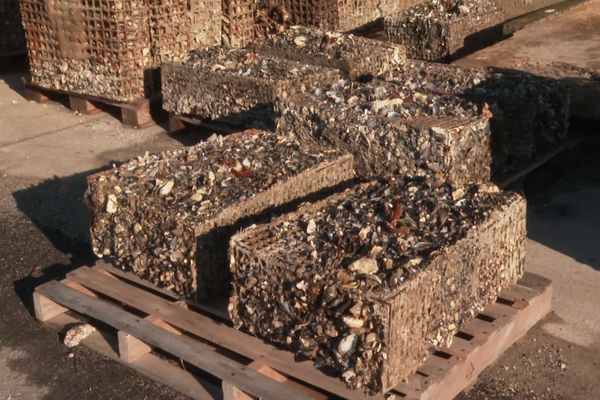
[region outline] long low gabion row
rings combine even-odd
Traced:
[[[525,200],[515,193],[501,193],[492,185],[470,185],[456,190],[446,184],[435,187],[420,179],[392,179],[359,186],[266,225],[249,228],[232,238],[230,251],[233,288],[229,310],[236,327],[280,345],[314,361],[319,366],[342,377],[350,387],[376,393],[391,389],[420,366],[431,350],[448,345],[461,324],[473,317],[497,297],[500,291],[514,283],[523,274],[525,250]]]
[[[170,151],[157,155],[143,155],[107,172],[91,176],[88,180],[89,189],[86,196],[91,216],[91,233],[93,249],[97,256],[110,260],[118,266],[178,295],[197,300],[210,294],[222,294],[228,288],[227,246],[230,236],[243,227],[243,222],[270,212],[274,209],[354,178],[352,157],[336,150],[313,146],[301,146],[294,139],[263,131],[247,131],[224,138],[219,138],[182,150]]]

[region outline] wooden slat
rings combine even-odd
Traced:
[[[332,393],[335,393],[350,399],[364,399],[364,394],[348,389],[339,379],[328,376],[316,369],[313,362],[309,361],[295,362],[293,353],[277,349],[252,336],[243,333],[213,319],[197,313],[191,313],[178,305],[157,296],[134,287],[113,277],[107,276],[94,269],[83,267],[68,274],[70,278],[89,288],[146,313],[155,315],[172,325],[192,334],[203,338],[217,345],[254,360],[263,359],[273,368],[285,374],[306,382],[313,382],[315,386]]]
[[[249,394],[267,399],[310,399],[306,395],[297,392],[221,355],[204,349],[201,344],[185,337],[179,337],[108,303],[88,297],[58,282],[48,282],[35,290],[53,301],[77,312],[102,321],[117,329],[130,333],[145,342],[184,360],[197,367],[221,379],[230,381]]]
[[[539,292],[538,290],[524,286],[519,284],[516,284],[511,287],[503,291],[499,296],[499,298],[509,300],[515,303],[511,307],[518,310],[522,309],[528,306],[530,299],[536,296]]]
[[[195,400],[221,399],[222,395],[221,389],[217,386],[200,378],[157,356],[149,353],[137,359],[133,362],[126,362],[120,359],[118,355],[115,351],[117,339],[109,333],[97,330],[89,336],[82,340],[81,344],[100,354],[120,363],[139,372],[160,383],[170,387],[186,395]],[[83,323],[84,321],[68,314],[61,314],[47,321],[47,325],[60,332],[75,323]]]
[[[140,279],[139,277],[131,273],[126,272],[120,269],[114,267],[102,261],[98,261],[93,268],[105,272],[122,279],[133,283],[138,286],[141,286],[149,290],[154,293],[159,293],[166,298],[168,298],[174,301],[182,299],[178,296],[173,293],[167,290],[158,287],[145,280]]]
[[[272,369],[266,362],[261,360],[262,361],[255,361],[248,365],[249,368],[253,369],[270,378],[276,381],[296,389],[305,393],[315,400],[325,400],[329,397],[320,392],[318,392],[303,384],[291,380],[286,376]],[[252,400],[253,398],[236,387],[229,382],[223,381],[222,385],[223,393],[223,400]]]
[[[527,272],[523,275],[523,277],[517,282],[521,285],[530,288],[536,289],[541,292],[549,285],[551,284],[551,280],[542,276]]]

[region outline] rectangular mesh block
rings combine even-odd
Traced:
[[[417,88],[436,93],[447,93],[463,97],[478,104],[482,107],[487,103],[491,113],[490,123],[494,166],[495,173],[503,173],[524,161],[532,159],[537,154],[567,137],[569,126],[571,98],[570,92],[558,80],[515,71],[507,71],[501,72],[490,69],[461,68],[456,66],[423,61],[411,60],[408,64],[389,73],[386,78],[406,88]]]
[[[358,187],[270,223],[249,228],[233,237],[230,246],[233,292],[228,310],[236,327],[288,349],[301,357],[308,357],[330,374],[338,375],[349,387],[361,389],[372,394],[386,392],[418,369],[431,351],[449,345],[460,326],[496,299],[501,290],[515,283],[523,273],[526,239],[526,203],[520,195],[499,192],[496,187],[484,185],[453,189],[448,186],[431,187],[418,180],[391,180]]]
[[[458,185],[470,182],[484,182],[490,179],[491,157],[489,123],[476,106],[451,95],[435,95],[430,93],[407,89],[392,83],[375,80],[367,84],[346,81],[309,91],[303,96],[290,97],[277,103],[277,111],[281,116],[278,122],[278,131],[295,135],[303,142],[310,143],[314,141],[342,149],[354,155],[357,174],[362,178],[369,179],[396,174],[422,175],[427,174],[437,181],[449,181]]]
[[[375,0],[282,0],[278,2],[289,12],[292,24],[312,26],[333,31],[349,31],[364,26],[377,20],[382,16],[378,6],[379,2]]]
[[[406,45],[409,58],[428,60],[440,60],[448,58],[464,47],[470,36],[486,30],[504,21],[505,17],[504,13],[498,9],[494,0],[453,0],[449,1],[429,0],[411,7],[397,16],[393,15],[385,18],[385,31],[389,40]]]
[[[212,294],[222,294],[228,290],[227,245],[230,237],[249,221],[276,208],[354,178],[352,157],[336,150],[317,147],[302,147],[293,139],[272,133],[253,130],[214,139],[188,148],[152,155],[147,154],[106,172],[89,177],[86,198],[90,210],[92,243],[95,254],[113,261],[116,265],[176,294],[196,299]]]
[[[192,115],[197,118],[223,121],[240,125],[265,128],[274,128],[276,117],[273,104],[279,99],[296,93],[301,93],[313,87],[337,81],[342,77],[338,70],[304,64],[279,58],[263,56],[251,50],[243,49],[211,47],[194,51],[185,63],[164,64],[162,68],[163,109],[178,115]]]
[[[254,40],[256,36],[255,17],[256,11],[259,5],[259,0],[222,0],[222,44],[235,47],[242,47]]]
[[[189,51],[200,46],[217,45],[221,43],[221,0],[151,0],[149,4],[150,12],[150,23],[153,57],[154,65],[159,66],[162,62],[171,61],[180,61],[184,59]]]
[[[0,0],[0,56],[5,56],[25,51],[24,35],[22,26],[18,0]]]
[[[257,51],[264,54],[286,58],[305,63],[340,69],[351,79],[356,79],[365,76],[381,76],[404,65],[406,61],[406,54],[404,46],[383,41],[373,40],[354,35],[332,32],[319,29],[299,26],[295,26],[277,34],[269,35],[266,39],[256,44]]]
[[[265,36],[265,32],[271,33],[278,28],[260,26],[259,16],[274,20],[282,28],[291,25],[299,25],[315,27],[333,31],[350,31],[375,22],[383,16],[378,0],[223,0],[223,44],[238,47],[245,46],[254,40]],[[282,20],[282,13],[285,14],[285,21]]]
[[[153,72],[164,59],[183,57],[195,44],[195,40],[215,40],[215,33],[190,39],[192,21],[198,20],[198,7],[206,9],[204,23],[208,24],[209,18],[217,27],[221,21],[215,21],[215,0],[203,0],[199,3],[178,2],[174,0],[125,0],[121,1],[105,0],[20,0],[29,56],[32,83],[45,88],[65,91],[125,102],[151,96],[158,88],[154,86]]]

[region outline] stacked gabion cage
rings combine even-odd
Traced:
[[[295,25],[311,26],[333,31],[349,31],[357,29],[376,21],[381,18],[384,10],[391,8],[375,0],[223,0],[223,11],[222,40],[223,44],[238,47],[245,46],[257,38],[264,36],[264,32],[270,32],[284,26]],[[265,26],[264,16],[271,20],[269,26]],[[398,3],[405,4],[404,0]],[[399,8],[395,5],[393,9]],[[415,0],[410,0],[411,4]]]
[[[281,0],[280,4],[284,6],[288,11],[294,24],[314,26],[329,30],[342,31],[347,31],[355,29],[372,22],[376,20],[381,16],[378,7],[378,2],[370,0]]]
[[[206,45],[219,44],[221,40],[221,0],[202,0],[198,1],[180,0],[151,0],[149,4],[150,12],[150,27],[154,65],[159,65],[165,61],[179,61],[184,59],[189,51],[199,45]]]
[[[21,0],[23,20],[29,55],[32,83],[48,89],[66,91],[118,101],[129,101],[151,96],[156,88],[153,71],[164,60],[183,58],[190,49],[198,45],[218,43],[220,23],[217,17],[220,13],[220,3],[216,0],[201,0],[193,4],[179,0],[125,0],[121,1],[107,0],[61,0],[57,1],[41,0]],[[192,27],[207,26],[213,24],[216,28],[191,29]]]
[[[0,0],[0,56],[12,54],[21,52],[25,50],[24,38],[20,16],[18,0]]]
[[[255,39],[255,15],[257,8],[258,0],[222,0],[222,7],[223,20],[222,25],[222,43],[226,45],[237,47],[241,47],[249,43]]]

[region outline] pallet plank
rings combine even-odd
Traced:
[[[120,269],[114,267],[104,262],[101,261],[96,263],[96,264],[93,268],[100,271],[105,272],[110,275],[120,278],[133,283],[138,286],[141,286],[149,290],[154,293],[160,293],[161,296],[168,298],[174,301],[182,299],[180,297],[167,290],[158,287],[154,285],[147,281],[143,280],[137,276],[131,273],[126,272]]]
[[[106,302],[90,298],[69,287],[57,282],[48,282],[35,290],[55,302],[64,306],[66,305],[72,310],[102,321],[120,330],[128,332],[145,342],[163,350],[192,364],[219,378],[234,382],[237,387],[252,395],[267,399],[309,399],[310,397],[292,390],[242,365],[214,352],[203,349],[198,343],[184,337],[178,337],[149,322],[139,318]]]
[[[307,382],[315,382],[314,385],[329,392],[340,394],[347,398],[363,399],[365,395],[349,389],[338,379],[326,375],[316,369],[311,361],[295,362],[293,353],[280,350],[257,339],[206,316],[196,313],[192,315],[179,305],[105,275],[94,269],[83,267],[68,274],[70,278],[89,288],[146,313],[158,316],[166,322],[185,331],[208,340],[217,345],[254,360],[262,359],[268,362],[271,367],[285,374]]]
[[[117,339],[107,332],[97,330],[81,341],[82,345],[102,355],[129,367],[164,385],[171,387],[195,400],[221,399],[221,389],[215,385],[202,379],[155,355],[150,353],[132,362],[123,362],[115,351]],[[87,322],[74,316],[66,314],[61,314],[49,320],[45,323],[56,331],[63,332],[67,326]]]

